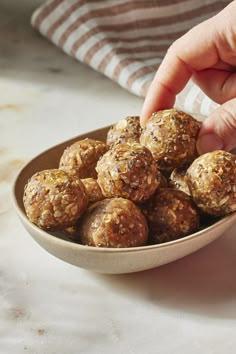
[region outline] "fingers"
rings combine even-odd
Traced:
[[[193,73],[216,65],[219,60],[217,48],[215,42],[219,25],[214,17],[196,26],[179,39],[171,46],[161,64],[151,85],[144,103],[141,118],[141,122],[143,125],[153,112],[160,109],[172,107],[175,101],[175,97],[183,89]]]
[[[154,112],[161,109],[167,109],[173,107],[175,100],[176,96],[184,87],[192,75],[192,71],[191,68],[175,55],[171,54],[172,49],[168,51],[166,56],[158,70],[154,79],[148,91],[143,107],[141,117],[141,124],[143,125],[150,116]],[[181,76],[179,77],[180,72]]]
[[[193,76],[193,80],[205,93],[209,97],[214,101],[220,104],[230,100],[236,96],[236,74],[235,69],[222,70],[214,69],[208,69],[195,73]]]
[[[236,98],[235,98],[225,103],[215,110],[203,123],[200,131],[198,136],[197,147],[199,153],[202,154],[211,151],[221,149],[228,151],[232,150],[236,145]]]

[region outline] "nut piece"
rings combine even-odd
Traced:
[[[161,243],[170,241],[181,238],[198,230],[199,226],[199,217],[195,206],[189,196],[180,191],[169,188],[162,188],[157,190],[153,197],[142,206],[143,212],[147,219],[150,232],[150,240],[154,243]]]
[[[142,132],[140,139],[141,144],[147,147],[152,153],[154,158],[157,162],[159,169],[171,172],[174,168],[179,167],[184,164],[190,163],[197,157],[196,142],[196,138],[200,127],[200,123],[190,115],[175,109],[170,109],[156,112],[151,116]]]
[[[89,201],[91,204],[104,199],[105,198],[102,193],[101,189],[96,179],[91,178],[87,178],[81,180],[84,185],[86,189]]]
[[[136,143],[132,144],[125,143],[116,145],[110,150],[99,160],[97,165],[98,179],[98,184],[100,185],[102,192],[105,197],[121,197],[129,199],[136,202],[141,202],[148,199],[155,191],[160,182],[158,182],[157,177],[158,173],[156,165],[151,153],[147,148]]]
[[[25,187],[23,199],[25,210],[29,220],[42,229],[47,230],[61,230],[76,223],[78,219],[86,209],[88,201],[85,187],[77,177],[68,175],[65,171],[55,169],[44,170],[33,175],[28,182]]]
[[[209,214],[216,216],[223,216],[236,210],[236,155],[223,151],[219,150],[203,154],[195,160],[187,170],[187,182],[192,196],[195,202],[200,209]]]
[[[188,186],[186,179],[186,170],[187,170],[186,166],[182,166],[182,167],[174,169],[171,174],[169,180],[169,187],[182,191],[187,194],[190,195],[189,187]]]
[[[76,142],[70,146],[66,148],[60,160],[59,168],[70,174],[75,175],[80,178],[96,178],[97,174],[95,169],[98,159],[108,150],[108,146],[104,142],[86,138],[88,139],[81,140]]]
[[[148,238],[148,229],[145,217],[136,205],[129,200],[121,198],[113,198],[111,199],[105,199],[94,204],[89,207],[83,217],[80,223],[81,234],[80,235],[82,244],[97,247],[113,247],[117,248],[126,247],[135,247],[145,245]]]
[[[107,134],[107,144],[110,148],[111,147],[116,144],[125,143],[139,143],[140,133],[141,135],[140,117],[138,116],[129,116],[125,118],[120,120],[114,125],[110,128]]]

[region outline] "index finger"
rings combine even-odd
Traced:
[[[143,107],[141,119],[142,125],[150,117],[152,113],[158,110],[165,109],[173,107],[175,100],[177,94],[182,91],[194,72],[206,69],[216,64],[219,59],[218,51],[215,42],[219,28],[219,21],[215,20],[218,15],[195,27],[188,32],[174,43],[169,49],[159,68],[151,85],[148,91]]]

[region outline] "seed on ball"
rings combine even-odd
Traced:
[[[107,134],[107,144],[110,148],[111,147],[116,144],[125,143],[139,143],[140,136],[141,132],[140,117],[138,116],[129,116],[125,118],[120,120],[110,128]]]
[[[100,201],[90,206],[82,218],[80,224],[80,240],[82,244],[97,247],[112,247],[116,248],[144,246],[147,242],[148,236],[148,229],[146,220],[140,209],[131,201],[123,198],[112,198]]]
[[[187,181],[190,192],[197,206],[205,213],[216,216],[222,216],[236,211],[236,155],[220,150],[207,153],[200,156],[191,164],[187,171]]]
[[[159,169],[170,173],[174,168],[179,167],[184,164],[190,163],[197,157],[196,140],[200,127],[200,122],[187,113],[174,109],[164,110],[154,113],[147,122],[140,137],[140,143],[149,149],[157,163]]]
[[[190,197],[181,191],[169,188],[160,188],[155,193],[147,202],[142,205],[142,210],[147,219],[150,233],[150,239],[152,243],[161,243],[176,240],[192,233],[198,230],[199,226],[199,218],[197,210],[193,202]]]
[[[64,171],[56,169],[51,169],[38,172],[31,177],[25,187],[24,192],[23,201],[26,213],[30,221],[42,229],[47,230],[62,230],[69,226],[74,225],[86,209],[88,201],[86,190],[82,182],[77,177],[69,175]]]
[[[141,202],[149,198],[153,194],[160,183],[160,179],[157,179],[158,173],[156,165],[151,153],[147,148],[137,143],[133,144],[124,143],[116,145],[106,153],[103,156],[98,162],[97,166],[98,178],[98,183],[101,188],[103,195],[108,198],[115,197],[122,197],[137,202]]]
[[[101,200],[105,198],[102,193],[101,189],[96,179],[91,178],[87,178],[85,179],[81,179],[81,181],[84,185],[86,189],[90,205],[91,204]]]
[[[71,145],[65,149],[60,159],[59,168],[72,175],[76,175],[78,177],[82,179],[87,178],[96,178],[97,176],[96,168],[97,162],[102,155],[108,150],[108,146],[104,142],[97,140],[87,138],[76,142]]]

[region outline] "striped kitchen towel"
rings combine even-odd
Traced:
[[[31,21],[34,28],[69,55],[86,64],[113,80],[126,89],[139,96],[145,96],[156,71],[171,43],[195,25],[212,16],[218,12],[230,2],[225,0],[221,1],[213,0],[49,0],[33,13]],[[212,101],[193,83],[189,82],[185,89],[177,96],[176,107],[192,113],[209,114],[217,105]]]

